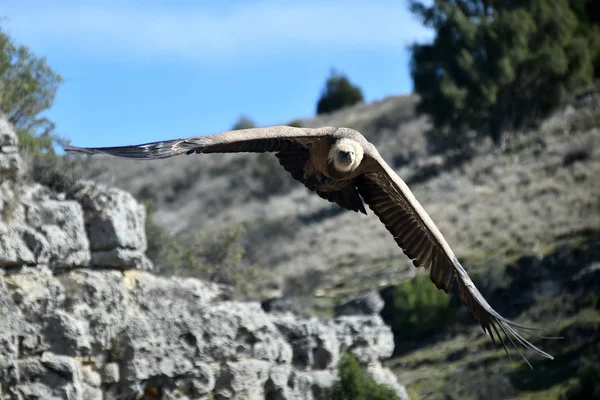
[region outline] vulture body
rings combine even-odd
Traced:
[[[553,357],[535,346],[520,334],[539,329],[520,325],[503,317],[492,308],[479,291],[428,214],[419,203],[405,183],[383,159],[375,148],[361,133],[349,128],[324,127],[315,129],[280,126],[244,129],[184,139],[175,139],[130,146],[91,148],[65,146],[67,153],[91,154],[103,153],[114,156],[142,160],[162,159],[185,154],[204,153],[273,152],[282,166],[292,177],[323,198],[348,210],[367,214],[364,204],[368,205],[391,234],[400,248],[412,261],[415,267],[429,270],[430,279],[438,288],[450,294],[453,283],[457,281],[460,300],[494,342],[497,337],[508,354],[501,330],[529,365],[517,346],[519,344],[549,359]]]

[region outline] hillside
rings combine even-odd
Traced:
[[[427,125],[424,119],[413,116],[414,97],[393,97],[377,103],[355,107],[329,116],[301,121],[306,126],[347,126],[357,129],[378,147],[383,156],[410,185],[416,197],[430,214],[460,258],[484,257],[493,248],[497,256],[542,253],[557,237],[598,226],[598,216],[590,217],[590,211],[596,206],[600,188],[590,180],[599,170],[597,150],[591,144],[598,136],[597,132],[563,132],[560,118],[547,122],[541,133],[512,143],[512,147],[502,154],[485,151],[460,168],[448,169],[440,168],[440,173],[425,180],[419,179],[419,172],[430,163],[422,134]],[[324,277],[328,284],[354,287],[344,276],[349,276],[369,284],[393,282],[412,270],[389,234],[373,214],[367,216],[346,212],[326,202],[289,178],[271,154],[184,156],[150,163],[97,156],[92,159],[90,177],[130,191],[139,199],[152,198],[157,202],[156,221],[171,232],[185,237],[186,233],[243,222],[250,233],[247,238],[251,258],[274,280],[314,270],[336,271],[335,276]],[[563,159],[580,148],[590,150],[589,159],[564,167]]]
[[[565,335],[564,342],[534,341],[554,354],[560,352],[560,359],[535,367],[550,374],[541,379],[538,373],[511,364],[504,354],[489,343],[469,318],[462,315],[454,325],[433,339],[415,344],[411,351],[401,351],[390,363],[404,384],[423,398],[487,398],[487,392],[497,390],[497,398],[512,398],[519,394],[536,398],[545,392],[551,398],[574,377],[585,353],[591,357],[597,349],[581,345],[587,338],[598,344],[597,292],[600,288],[598,270],[600,235],[600,185],[596,182],[600,171],[600,115],[595,108],[580,104],[563,109],[534,132],[515,136],[501,153],[483,145],[473,159],[461,165],[450,165],[443,157],[429,155],[423,135],[428,121],[414,116],[414,96],[400,96],[343,110],[334,114],[302,121],[303,126],[344,126],[357,129],[378,147],[382,155],[404,178],[494,306],[510,317],[550,328],[551,332]],[[186,242],[192,233],[244,223],[247,231],[246,249],[249,260],[259,266],[260,277],[255,280],[254,297],[289,295],[314,307],[314,296],[320,297],[318,313],[326,313],[340,297],[369,287],[384,288],[413,275],[416,271],[372,212],[367,216],[340,210],[314,195],[288,177],[271,154],[246,154],[238,155],[196,155],[145,163],[97,156],[90,160],[89,177],[132,192],[139,199],[154,199],[157,205],[156,222]],[[164,137],[181,137],[177,131]],[[467,342],[474,352],[464,350]],[[472,387],[475,378],[480,388]]]

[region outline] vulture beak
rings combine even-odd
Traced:
[[[347,151],[340,151],[340,156],[344,159],[350,161],[352,161],[352,158],[353,154],[351,152]]]

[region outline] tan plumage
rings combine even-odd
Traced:
[[[382,158],[375,147],[361,133],[348,128],[325,127],[316,129],[276,126],[267,128],[256,128],[232,131],[206,136],[155,142],[132,146],[93,148],[65,147],[66,152],[89,154],[102,153],[120,157],[145,160],[166,158],[182,154],[204,153],[275,152],[280,164],[297,180],[326,200],[333,202],[346,209],[367,214],[362,201],[374,212],[392,235],[397,244],[416,266],[430,271],[430,278],[437,287],[449,293],[456,278],[461,300],[494,342],[497,336],[508,354],[504,341],[499,331],[503,332],[529,365],[527,360],[518,349],[515,341],[549,359],[554,358],[526,340],[519,332],[528,332],[538,329],[519,325],[503,317],[492,308],[478,290],[454,254],[446,240],[405,183]]]

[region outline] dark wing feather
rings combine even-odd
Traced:
[[[317,190],[313,182],[307,180],[304,176],[304,168],[310,157],[308,150],[304,150],[286,151],[282,151],[275,154],[283,168],[291,174],[293,178],[302,183],[309,189],[315,192],[322,198],[335,203],[344,208],[353,211],[360,212],[367,214],[366,210],[355,186],[349,185],[338,191],[321,191]]]
[[[342,207],[355,212],[360,212],[366,215],[367,213],[363,202],[355,186],[351,184],[337,191],[328,191],[326,192],[316,191],[319,196],[331,202],[335,202]]]
[[[430,279],[440,289],[449,294],[454,281],[458,280],[459,298],[495,343],[494,332],[501,342],[508,354],[499,330],[503,332],[514,345],[514,339],[526,348],[531,349],[543,356],[553,360],[553,357],[535,346],[520,335],[519,331],[524,332],[538,329],[519,325],[501,316],[491,307],[476,287],[442,235],[429,216],[416,199],[406,184],[385,162],[375,150],[370,150],[368,156],[372,159],[374,167],[356,180],[357,187],[361,196],[392,235],[405,254],[412,260],[414,265],[430,271]],[[523,357],[528,364],[527,358]]]

